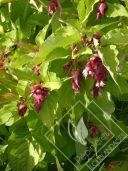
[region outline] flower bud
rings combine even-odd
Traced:
[[[23,117],[25,114],[27,110],[27,104],[26,106],[25,102],[21,102],[17,104],[19,116]]]
[[[106,2],[101,2],[99,5],[98,9],[102,17],[104,16],[107,9],[107,5]]]
[[[81,76],[80,70],[73,70],[71,73],[72,87],[73,91],[74,89],[75,94],[79,93],[80,87],[80,74]]]
[[[100,12],[98,11],[96,14],[96,19],[98,20],[102,17]]]
[[[99,4],[98,9],[96,16],[96,18],[97,20],[104,16],[107,9],[107,2],[106,4],[105,0],[101,0]]]

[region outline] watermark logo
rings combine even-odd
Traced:
[[[86,108],[85,105],[80,101],[78,101],[57,123],[45,134],[45,136],[49,142],[53,144],[55,148],[59,151],[61,155],[67,158],[77,169],[77,170],[81,170],[82,168],[87,167],[91,170],[95,170],[110,153],[127,137],[127,135],[121,127],[115,123],[109,115],[103,111],[93,100]],[[58,127],[58,123],[60,127],[60,131],[58,132],[58,136],[60,136],[61,145],[55,141],[51,141],[51,135]],[[72,151],[72,155],[68,154],[66,150],[61,146],[65,145],[65,138],[69,145],[72,149],[68,149]],[[76,120],[72,118],[71,120],[72,112],[75,108],[82,110],[80,113],[78,109],[78,113],[77,120]],[[61,125],[61,123],[65,123],[65,125]],[[82,116],[79,114],[83,112]]]
[[[85,140],[88,136],[88,130],[84,122],[83,117],[82,117],[78,123],[76,127],[71,120],[72,119],[69,119],[68,124],[68,133],[71,139],[82,144],[83,145],[87,145],[87,141]],[[69,126],[72,126],[73,127],[75,131],[74,130],[73,136],[71,132],[71,127]]]

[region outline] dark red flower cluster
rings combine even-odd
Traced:
[[[82,62],[73,60],[71,60],[67,62],[64,66],[64,70],[67,74],[68,72],[68,74],[71,78],[72,84],[72,89],[74,90],[75,94],[79,93],[80,87],[80,82],[81,72],[79,68],[81,68],[83,66]],[[74,65],[75,65],[77,69],[74,69]]]
[[[38,77],[40,74],[40,65],[42,64],[37,64],[37,65],[32,68],[32,69]]]
[[[94,49],[95,48],[94,43],[94,39],[96,39],[98,43],[100,43],[101,35],[98,33],[94,33],[96,34],[93,34],[92,38],[89,40],[86,34],[82,36],[82,45],[84,46],[88,46],[93,48]]]
[[[48,7],[48,13],[49,15],[53,15],[56,11],[58,9],[60,13],[61,16],[62,11],[60,3],[60,0],[50,0],[50,3]]]
[[[27,106],[25,102],[21,102],[17,104],[19,116],[22,117],[24,116],[27,110]]]
[[[93,94],[94,96],[98,96],[101,89],[104,85],[105,80],[107,76],[108,71],[107,70],[103,64],[101,59],[97,53],[96,55],[95,55],[91,58],[90,59],[86,65],[85,69],[83,70],[83,74],[85,78],[85,79],[89,76],[90,76],[95,79],[95,83],[93,89]]]
[[[89,123],[88,128],[89,126],[89,133],[91,137],[92,138],[96,138],[98,135],[99,131],[97,126],[92,123]]]
[[[43,85],[40,84],[35,86],[34,86],[32,90],[32,92],[34,100],[34,105],[37,111],[38,112],[39,112],[43,104],[46,99],[47,95],[49,94],[49,90],[46,88],[41,86]]]
[[[96,13],[96,18],[97,20],[103,17],[104,17],[105,13],[107,9],[107,4],[105,0],[100,0],[98,7],[97,14]]]

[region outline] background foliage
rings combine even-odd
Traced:
[[[107,10],[104,16],[97,21],[96,16],[99,0],[61,0],[62,14],[61,16],[58,9],[52,16],[48,15],[48,8],[50,1],[46,0],[0,0],[0,170],[25,171],[51,171],[76,170],[65,157],[61,157],[59,153],[47,140],[43,135],[80,99],[86,107],[92,99],[127,132],[128,118],[127,114],[128,110],[128,25],[128,4],[127,0],[106,0],[107,6]],[[90,42],[95,33],[99,33],[102,36],[99,44],[94,38],[94,46],[108,72],[107,77],[105,81],[105,85],[98,96],[92,96],[91,92],[93,87],[94,79],[85,79],[81,75],[80,82],[80,91],[77,95],[72,88],[72,77],[64,71],[64,65],[71,60],[79,61],[83,64],[80,70],[82,71],[89,60],[94,54],[94,49],[90,46],[83,46],[81,42],[84,35],[86,34]],[[111,169],[118,171],[128,170],[128,159],[127,138],[111,155],[107,157],[97,170],[104,171]],[[40,84],[41,80],[45,87],[49,89],[49,94],[46,98],[40,111],[38,113],[35,109],[31,90],[34,85]],[[57,131],[54,130],[51,136],[59,147],[66,150],[65,151],[70,160],[76,153],[76,149],[73,141],[69,142],[65,134],[65,139],[59,135],[60,125],[58,125]],[[72,113],[68,117],[77,125],[80,116],[87,117],[80,105],[77,110]],[[19,117],[17,104],[23,100],[27,106],[27,111],[23,117]],[[71,47],[72,44],[77,44],[78,53],[73,54]],[[39,64],[39,70],[40,74],[35,73],[32,68]],[[109,125],[110,130],[112,126],[110,121],[104,118],[105,122]],[[88,167],[82,170],[88,171]],[[62,124],[66,124],[66,119]]]

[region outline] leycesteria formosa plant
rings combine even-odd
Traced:
[[[128,167],[128,150],[127,146],[128,142],[127,136],[128,132],[128,53],[128,4],[127,0],[30,0],[0,0],[0,171],[68,171],[80,170],[87,171],[91,170],[98,171],[105,171],[114,170],[127,171]],[[110,150],[111,154],[106,153]],[[91,167],[95,164],[95,168]]]

